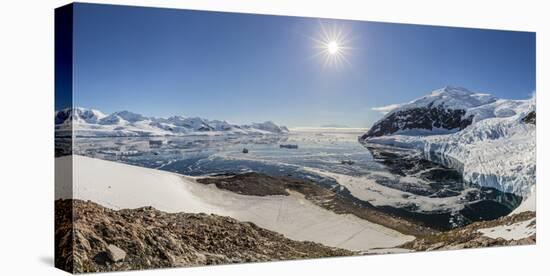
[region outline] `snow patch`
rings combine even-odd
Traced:
[[[495,227],[489,228],[479,229],[478,231],[487,237],[495,239],[502,238],[509,241],[512,240],[520,240],[524,238],[530,237],[536,233],[536,229],[535,218],[533,218],[528,220],[520,222],[515,223],[510,225],[500,225]]]

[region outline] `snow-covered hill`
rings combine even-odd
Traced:
[[[197,117],[192,117],[174,116],[167,118],[162,118],[148,117],[128,111],[120,111],[107,115],[97,110],[78,107],[56,111],[55,116],[55,123],[56,135],[61,136],[71,136],[73,132],[75,136],[86,137],[131,136],[160,136],[197,135],[220,135],[225,134],[248,135],[261,135],[280,134],[287,133],[288,129],[284,126],[280,126],[270,121],[262,123],[254,123],[247,125],[239,125],[231,124],[225,121],[213,120],[209,120]]]
[[[536,154],[535,99],[519,100],[502,100],[490,95],[471,92],[463,88],[446,87],[435,91],[429,95],[409,103],[398,105],[373,126],[369,132],[362,136],[360,140],[365,143],[378,144],[417,149],[423,152],[430,160],[450,165],[459,161],[462,166],[464,180],[471,182],[524,196],[528,196],[533,193],[535,184]]]

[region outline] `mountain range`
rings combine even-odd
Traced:
[[[284,126],[280,126],[270,121],[241,125],[231,124],[226,121],[216,120],[210,120],[198,117],[172,116],[168,118],[163,118],[149,117],[128,111],[120,111],[112,113],[108,115],[98,110],[78,107],[60,110],[55,112],[55,128],[57,136],[69,136],[73,134],[77,136],[86,137],[136,136],[168,136],[191,135],[220,135],[224,134],[245,135],[275,135],[288,133],[288,129]]]

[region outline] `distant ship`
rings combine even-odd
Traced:
[[[294,144],[280,144],[280,148],[295,149],[299,148],[298,147],[298,145]]]
[[[149,146],[152,147],[161,147],[163,145],[164,141],[162,140],[149,140]]]

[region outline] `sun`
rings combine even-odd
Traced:
[[[340,48],[338,42],[334,41],[330,41],[327,46],[328,53],[332,55],[336,54],[339,50]]]
[[[324,67],[337,67],[345,64],[349,64],[348,57],[352,48],[350,46],[349,32],[345,32],[343,27],[334,25],[326,26],[319,20],[319,35],[310,38],[314,43],[314,48],[318,50],[313,56],[315,57],[319,56],[322,57]]]

